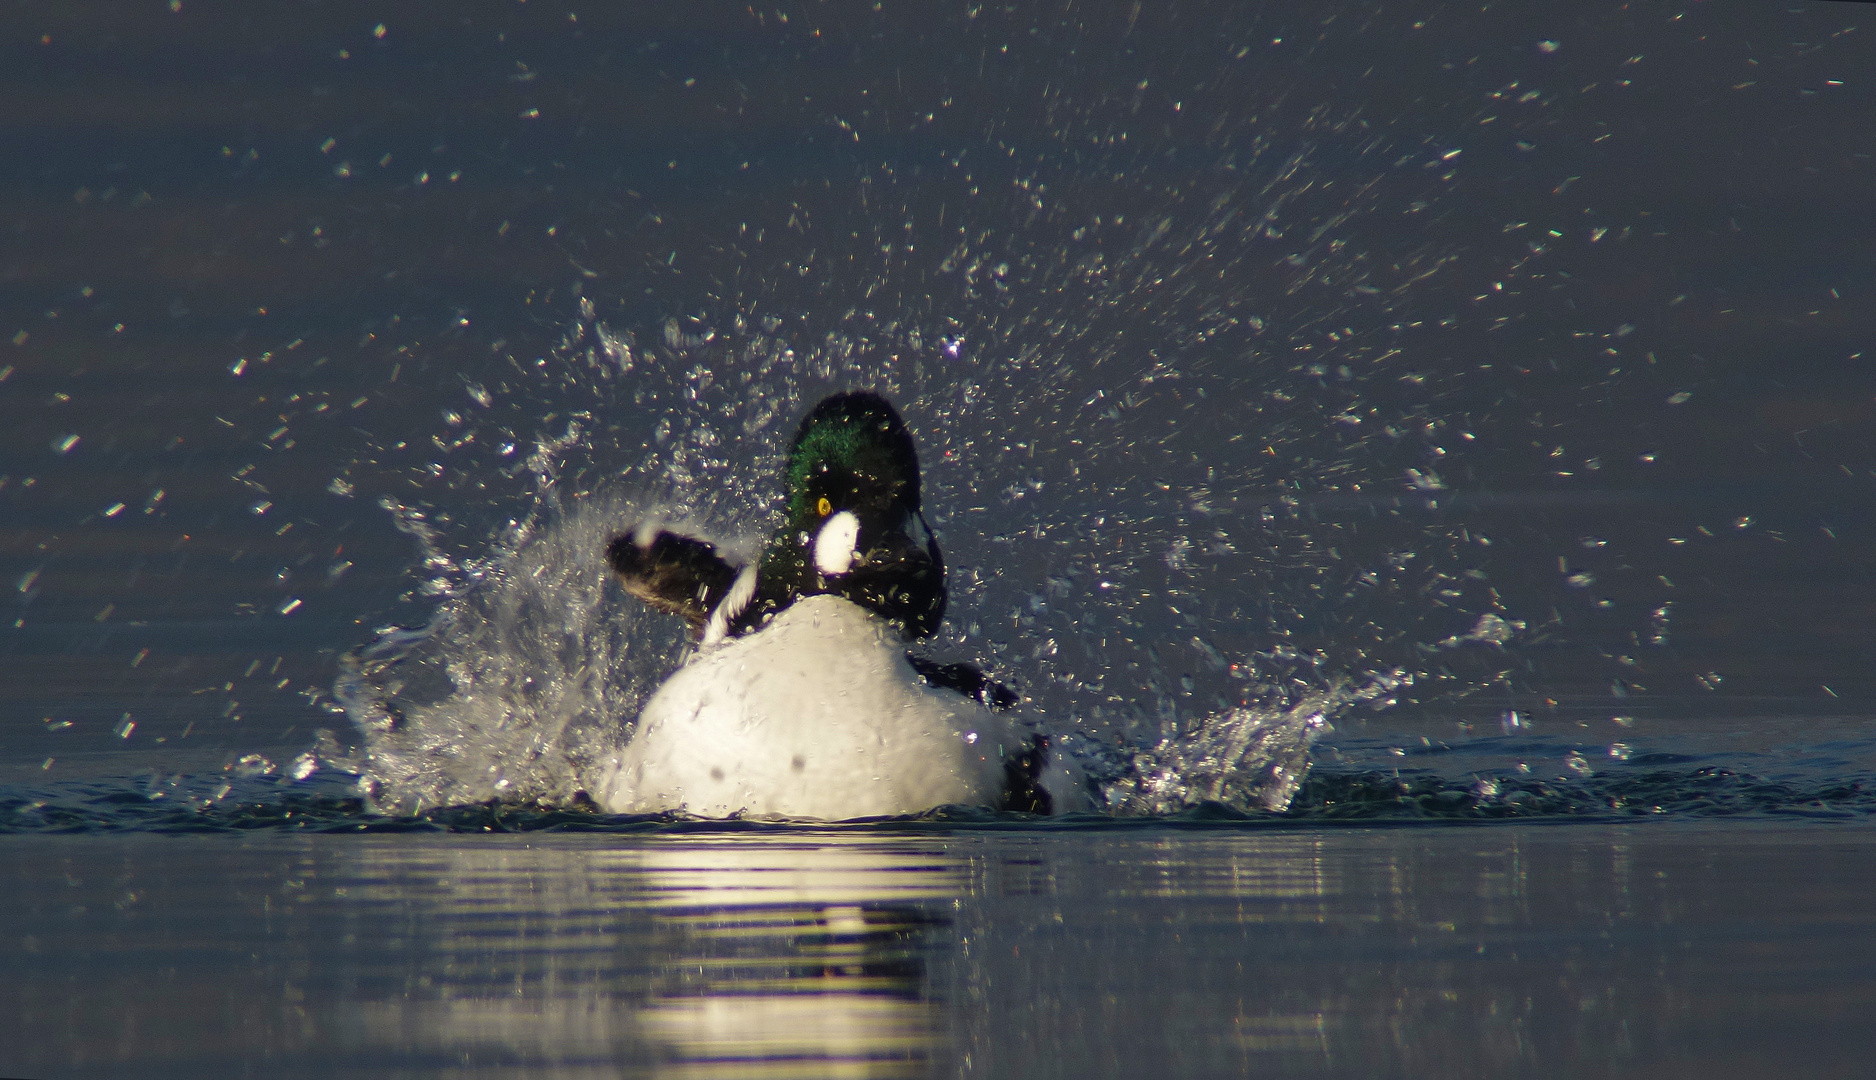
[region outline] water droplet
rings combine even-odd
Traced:
[[[255,753],[242,756],[228,766],[226,770],[239,777],[250,778],[271,774],[275,771],[275,765],[263,755]],[[225,795],[229,789],[225,785],[218,797]]]

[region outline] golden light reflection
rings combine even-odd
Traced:
[[[358,999],[337,1025],[355,1043],[511,1062],[566,1075],[624,1065],[633,1074],[685,1077],[898,1077],[942,1070],[946,1006],[932,994],[926,960],[945,931],[954,900],[967,892],[967,866],[934,840],[828,835],[621,838],[605,847],[553,837],[520,844],[360,845],[345,877],[345,901],[381,920],[401,910],[408,930],[378,962],[383,994]]]
[[[810,839],[771,839],[737,835],[650,844],[595,855],[616,857],[619,865],[643,875],[646,892],[641,902],[654,907],[687,907],[724,904],[739,907],[790,905],[815,907],[950,899],[966,887],[965,866],[935,842],[830,833]]]
[[[922,834],[793,830],[737,835],[409,835],[107,840],[13,843],[19,947],[8,955],[42,1031],[64,1031],[79,1050],[20,1071],[30,1076],[137,1061],[125,1074],[228,1075],[262,1059],[316,1076],[370,1069],[404,1076],[596,1077],[881,1077],[931,1075],[1314,1075],[1380,1060],[1466,1074],[1529,1072],[1546,1044],[1567,1060],[1654,1061],[1632,1022],[1679,1024],[1690,1008],[1761,1007],[1766,982],[1790,971],[1789,948],[1816,972],[1850,971],[1841,939],[1779,932],[1738,950],[1740,920],[1763,917],[1750,896],[1714,901],[1715,851],[1752,841],[1781,881],[1820,865],[1865,866],[1864,842],[1755,832],[1706,837],[1642,828],[1201,831],[1108,829],[962,829]],[[1688,941],[1692,933],[1765,963],[1729,985]],[[1793,917],[1823,925],[1869,889],[1840,876],[1835,891]],[[1790,1027],[1827,1005],[1828,986],[1787,1000]]]
[[[643,879],[643,902],[674,940],[684,941],[697,970],[676,969],[640,1017],[648,1036],[665,1047],[663,1075],[706,1077],[876,1077],[925,1074],[940,1048],[941,1018],[925,984],[924,939],[935,925],[929,902],[950,900],[964,890],[964,868],[937,848],[894,841],[854,840],[748,844],[745,836],[650,846],[623,853]]]

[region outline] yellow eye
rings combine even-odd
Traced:
[[[817,506],[818,514],[823,517],[828,516],[832,510],[831,502],[825,497],[821,497],[818,502]]]

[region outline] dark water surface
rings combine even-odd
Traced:
[[[931,4],[210,3],[0,1],[0,858],[8,860],[0,1073],[27,1075],[753,1074],[1863,1075],[1872,1021],[1871,819],[1876,813],[1876,82],[1865,5]],[[1057,825],[970,812],[841,829],[596,818],[572,799],[682,648],[677,628],[626,603],[597,558],[609,533],[651,512],[745,546],[773,525],[779,444],[820,394],[859,385],[886,392],[916,431],[953,597],[932,655],[981,664],[1023,692],[1022,720],[1124,749],[1227,734],[1232,722],[1320,717],[1313,772],[1283,815],[1256,812],[1220,771],[1171,777],[1171,815]]]
[[[1869,1027],[1876,1022],[1876,927],[1865,899],[1876,885],[1876,835],[1816,825],[1673,825],[1377,830],[1039,829],[896,835],[873,830],[689,836],[17,837],[0,841],[7,909],[5,1010],[14,1027],[0,1066],[13,1075],[76,1076],[1057,1076],[1128,1075],[1848,1077],[1866,1075]]]

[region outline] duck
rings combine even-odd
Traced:
[[[922,508],[919,464],[913,437],[897,410],[877,392],[851,390],[822,399],[801,422],[783,463],[784,519],[756,558],[739,567],[712,543],[644,521],[611,538],[605,558],[627,594],[653,609],[683,618],[696,640],[691,656],[647,699],[623,748],[596,787],[599,808],[619,815],[677,810],[703,817],[758,816],[831,820],[915,814],[951,804],[1045,815],[1089,808],[1086,778],[1048,739],[1006,716],[1018,695],[973,664],[936,662],[907,648],[938,629],[948,602],[943,557]]]

